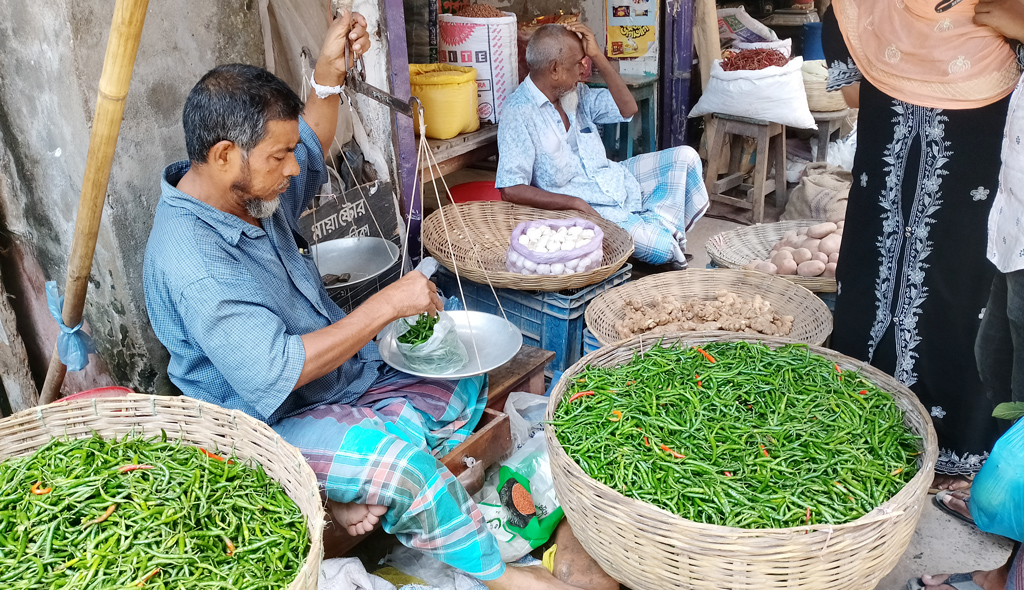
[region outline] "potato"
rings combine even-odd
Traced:
[[[789,259],[783,261],[778,267],[778,274],[783,275],[796,275],[798,268],[797,264],[793,259]]]
[[[778,251],[786,251],[791,253],[796,250],[796,248],[791,246],[784,246],[780,248],[779,247]]]
[[[827,265],[817,260],[812,260],[800,264],[797,269],[797,273],[799,276],[812,277],[820,276],[825,270],[826,266]]]
[[[792,259],[797,262],[798,265],[805,262],[812,260],[813,256],[810,250],[805,248],[801,248],[796,250],[792,253]]]
[[[828,262],[831,263],[837,263],[839,258],[839,254],[840,253],[836,252],[834,253],[829,255]]]
[[[746,265],[742,266],[743,270],[756,270],[756,267],[763,261],[758,261],[754,260],[756,261],[752,261]]]
[[[838,229],[837,223],[825,222],[809,227],[807,231],[807,235],[812,238],[820,239],[829,235]]]
[[[771,274],[777,274],[778,267],[770,262],[760,262],[755,268],[755,270],[766,273]]]
[[[834,233],[822,239],[819,245],[819,250],[828,256],[834,253],[838,253],[840,249],[842,238],[842,234]]]
[[[803,236],[807,235],[808,227],[803,227],[805,228],[801,228],[796,232],[798,236]]]
[[[836,222],[836,224],[838,229],[843,229],[845,224],[845,220],[840,220]]]
[[[820,247],[820,239],[810,238],[806,238],[801,245],[802,248],[809,250],[812,254],[819,251]]]
[[[843,236],[844,229],[843,228],[839,228],[834,234],[835,235]]]
[[[828,255],[827,255],[822,252],[817,252],[813,254],[813,259],[821,262],[827,264],[828,262]]]
[[[787,251],[780,251],[773,256],[770,261],[777,266],[781,268],[781,264],[785,261],[789,260],[793,260],[793,256],[791,252]]]
[[[837,263],[831,262],[825,266],[824,276],[829,277],[833,277],[834,279],[836,273]]]

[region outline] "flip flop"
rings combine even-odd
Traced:
[[[984,590],[973,581],[973,573],[963,573],[949,576],[943,584],[951,587],[957,590]],[[921,590],[926,588],[921,578],[908,580],[907,590]]]
[[[948,507],[943,500],[946,497],[955,492],[952,491],[941,491],[933,497],[933,502],[939,510],[962,521],[973,526],[977,526],[973,518],[966,516]],[[969,495],[968,498],[963,501],[969,505]]]

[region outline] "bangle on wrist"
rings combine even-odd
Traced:
[[[344,84],[333,86],[326,86],[318,84],[315,80],[315,73],[312,73],[310,79],[310,83],[318,98],[325,99],[334,95],[342,95]]]

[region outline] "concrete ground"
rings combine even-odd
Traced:
[[[1004,538],[986,534],[939,511],[933,504],[929,495],[916,530],[908,548],[892,572],[884,578],[875,590],[904,590],[909,579],[932,573],[958,573],[998,567],[1005,562],[1012,548],[1012,542]],[[710,261],[705,246],[708,239],[719,233],[740,227],[738,223],[721,217],[736,217],[739,212],[713,207],[708,216],[701,218],[687,236],[687,252],[694,256],[690,268],[705,268]],[[493,171],[468,169],[447,176],[449,186],[463,182],[493,179]],[[766,221],[777,221],[779,211],[769,205],[766,211]],[[425,197],[426,210],[436,209],[436,197],[429,193]]]

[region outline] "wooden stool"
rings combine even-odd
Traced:
[[[640,153],[650,153],[657,151],[656,116],[654,105],[657,76],[633,75],[626,74],[621,76],[632,94],[638,106],[639,110],[630,122],[602,125],[602,136],[609,159],[620,161],[628,159]],[[607,84],[598,74],[594,74],[587,83],[591,88],[607,88]],[[634,142],[634,131],[636,123],[641,125],[639,140]]]
[[[786,198],[786,161],[785,126],[777,123],[718,114],[714,114],[712,124],[715,132],[708,143],[708,162],[705,178],[706,187],[711,201],[716,201],[752,210],[751,224],[762,223],[764,218],[764,199],[767,194],[774,192],[777,205],[784,206]],[[733,141],[733,137],[748,137],[756,139],[756,156],[751,185],[743,183],[744,172],[739,171],[742,141]],[[774,154],[775,173],[771,179],[767,178],[769,162]],[[725,193],[738,187],[741,193],[739,197]],[[724,149],[727,142],[732,145],[728,152]]]
[[[828,146],[832,136],[840,130],[844,121],[847,117],[849,113],[849,109],[843,109],[839,111],[829,112],[810,112],[818,126],[817,137],[817,149],[814,161],[819,162],[827,161]]]

